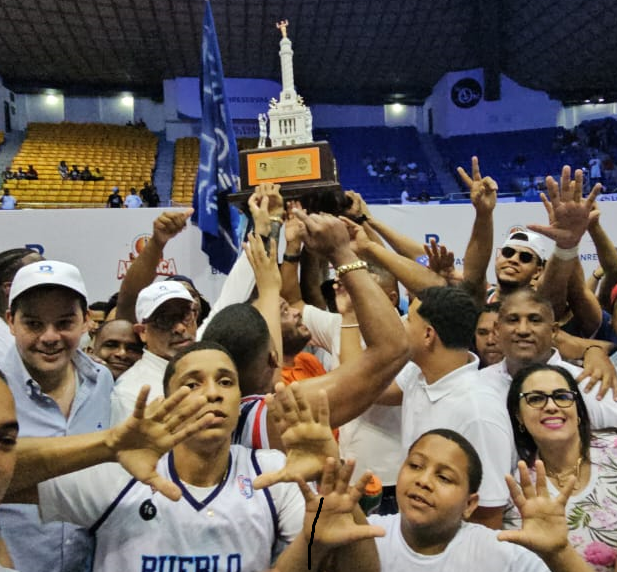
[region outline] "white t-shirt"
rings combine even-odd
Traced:
[[[617,427],[617,403],[613,400],[610,392],[599,402],[596,397],[600,388],[600,384],[596,384],[588,394],[584,390],[589,378],[580,381],[581,395],[588,411],[592,429],[603,429],[611,427]],[[479,380],[482,385],[489,385],[499,393],[502,400],[506,403],[507,395],[513,378],[508,371],[505,358],[500,362],[479,371]],[[579,367],[564,361],[557,350],[553,348],[553,352],[547,363],[550,365],[561,366],[572,374],[575,380],[583,370]]]
[[[133,413],[136,399],[143,385],[150,385],[150,391],[148,397],[148,402],[164,395],[163,386],[163,378],[168,361],[144,349],[142,358],[121,375],[116,381],[111,397],[111,426],[126,420]]]
[[[387,572],[547,572],[549,569],[539,557],[529,550],[511,543],[498,541],[496,537],[499,532],[477,524],[464,523],[442,553],[434,555],[424,555],[414,552],[403,538],[400,525],[400,514],[384,516],[374,515],[368,518],[370,524],[381,526],[386,530],[386,536],[376,538],[376,542],[382,571]]]
[[[511,425],[505,402],[497,392],[488,386],[481,386],[478,382],[478,357],[469,353],[471,361],[431,384],[427,384],[420,368],[410,361],[397,376],[396,381],[403,393],[402,445],[406,454],[410,445],[425,432],[433,429],[442,428],[456,431],[469,440],[476,450],[482,462],[483,474],[480,490],[480,507],[498,507],[506,505],[510,496],[505,480],[505,475],[511,473],[514,444]]]
[[[93,572],[156,572],[160,570],[264,570],[269,568],[273,553],[280,541],[288,543],[301,531],[304,514],[304,500],[296,484],[282,483],[261,491],[253,490],[252,480],[261,472],[281,469],[285,458],[279,451],[254,451],[235,445],[231,447],[229,468],[225,479],[205,498],[195,498],[177,477],[172,454],[165,455],[158,464],[159,472],[180,486],[183,497],[176,503],[159,494],[152,494],[150,487],[137,482],[118,465],[109,463],[47,481],[39,485],[40,509],[42,521],[62,520],[74,522],[89,528],[97,536]]]

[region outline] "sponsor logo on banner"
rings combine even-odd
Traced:
[[[117,278],[120,280],[124,278],[128,270],[135,259],[143,250],[151,236],[150,234],[140,234],[133,239],[132,244],[132,249],[128,256],[129,260],[119,260],[118,263]],[[169,277],[177,274],[176,264],[173,258],[166,259],[162,258],[157,266],[156,275]]]

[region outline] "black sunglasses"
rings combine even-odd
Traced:
[[[519,259],[522,263],[530,263],[534,258],[534,254],[526,251],[520,251],[508,246],[501,248],[501,253],[504,258],[509,259],[513,257],[514,255],[518,253]]]
[[[556,390],[549,394],[539,391],[534,391],[522,393],[519,393],[519,399],[524,398],[527,404],[531,407],[536,409],[540,409],[544,408],[550,397],[558,408],[570,408],[574,403],[577,392],[569,390]]]

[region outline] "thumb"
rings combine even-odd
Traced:
[[[193,208],[189,208],[184,211],[184,213],[185,221],[189,219],[192,215],[194,213],[194,209]]]
[[[526,537],[522,530],[503,530],[498,533],[497,538],[500,541],[510,542],[516,544],[523,546],[527,546]]]
[[[153,478],[149,479],[147,483],[153,490],[158,492],[173,501],[178,501],[182,497],[182,493],[179,487],[174,483],[162,477],[157,473]]]
[[[289,482],[293,480],[287,474],[284,468],[278,471],[265,473],[260,475],[254,479],[253,484],[254,489],[262,489],[271,486],[280,482]]]

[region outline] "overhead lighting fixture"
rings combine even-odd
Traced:
[[[403,112],[403,105],[399,103],[396,103],[392,104],[391,108],[394,114],[399,114]]]
[[[59,99],[56,95],[50,94],[49,93],[46,97],[46,103],[51,106],[55,105],[58,103]]]
[[[591,100],[589,99],[585,99],[584,103],[585,102],[587,104],[591,103]]]
[[[134,103],[134,99],[132,95],[126,95],[121,98],[121,103],[126,107],[132,107]]]
[[[604,103],[605,99],[603,97],[599,97],[598,100],[599,103]]]

